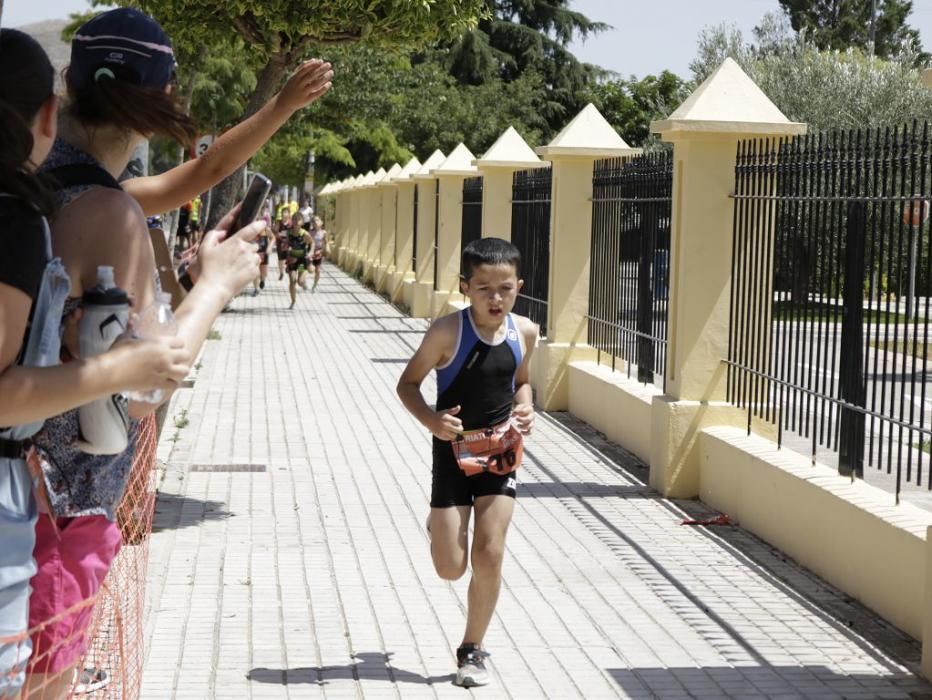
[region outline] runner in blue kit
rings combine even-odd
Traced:
[[[511,243],[493,237],[471,242],[463,251],[461,289],[472,305],[468,309],[439,318],[432,324],[398,382],[398,394],[408,411],[433,433],[431,512],[428,523],[434,567],[442,579],[458,580],[471,562],[472,574],[468,594],[467,624],[457,655],[456,685],[467,686],[485,685],[489,680],[482,643],[499,596],[506,533],[512,517],[517,486],[516,474],[523,452],[523,437],[530,433],[534,418],[528,363],[539,331],[531,320],[511,313],[523,281],[519,279],[520,253]],[[421,392],[421,384],[431,370],[436,370],[438,396],[435,410],[428,406]],[[468,528],[471,515],[475,515],[472,548],[468,541]]]

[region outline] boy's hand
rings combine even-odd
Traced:
[[[534,409],[531,404],[518,404],[513,408],[512,415],[519,430],[523,434],[528,436],[531,432],[535,417]]]
[[[435,412],[430,421],[428,427],[433,435],[441,440],[448,441],[454,440],[463,430],[462,422],[457,416],[461,409],[460,405],[455,407],[441,411]]]

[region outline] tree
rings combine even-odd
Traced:
[[[690,65],[696,82],[700,82],[727,56],[733,57],[762,90],[789,119],[808,123],[813,130],[901,125],[916,119],[925,121],[932,112],[932,92],[922,86],[920,74],[908,57],[888,60],[867,55],[859,48],[850,48],[845,51],[820,50],[808,42],[805,36],[790,37],[782,43],[768,42],[766,50],[761,46],[745,42],[740,32],[726,25],[720,25],[702,32],[697,57]]]
[[[644,146],[650,140],[649,125],[651,121],[665,117],[688,97],[688,84],[670,71],[664,71],[658,76],[649,75],[639,81],[633,76],[627,80],[621,79],[599,83],[588,91],[588,97],[628,144],[634,147]]]
[[[570,0],[487,0],[487,13],[476,28],[467,32],[449,48],[448,63],[451,74],[462,84],[481,85],[499,78],[510,83],[531,71],[540,77],[545,89],[535,100],[537,109],[554,130],[558,130],[568,118],[584,105],[577,99],[582,89],[591,84],[602,72],[594,66],[578,61],[566,47],[575,36],[585,37],[608,28],[606,24],[595,21],[569,8]]]
[[[871,54],[872,0],[778,0],[789,19],[794,30],[802,32],[820,49],[831,49],[844,50],[855,47]],[[919,32],[907,24],[907,19],[912,10],[913,0],[876,0],[873,27],[873,53],[878,56],[889,58],[906,53],[912,55],[920,54],[922,49]],[[929,54],[923,54],[923,63],[928,60]]]
[[[210,42],[213,36],[236,33],[245,41],[250,53],[261,66],[257,73],[256,87],[248,97],[240,119],[250,116],[268,101],[281,84],[286,72],[312,52],[327,46],[361,42],[374,46],[418,48],[443,40],[453,40],[475,25],[485,8],[484,0],[346,0],[336,3],[331,0],[265,0],[261,3],[233,0],[126,0],[119,4],[136,6],[152,15],[163,25],[176,44],[194,48]],[[216,206],[212,206],[212,218],[229,208],[235,197],[243,175],[239,172],[228,177],[214,192]]]

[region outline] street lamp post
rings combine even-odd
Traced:
[[[314,151],[310,150],[306,156],[306,164],[305,173],[306,173],[304,190],[306,198],[315,212],[317,211],[314,185],[315,165],[316,157]]]

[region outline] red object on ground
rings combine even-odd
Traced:
[[[686,519],[681,522],[681,525],[700,525],[704,526],[725,525],[731,525],[733,524],[728,516],[724,514],[720,514],[713,518],[701,520],[690,520]]]

